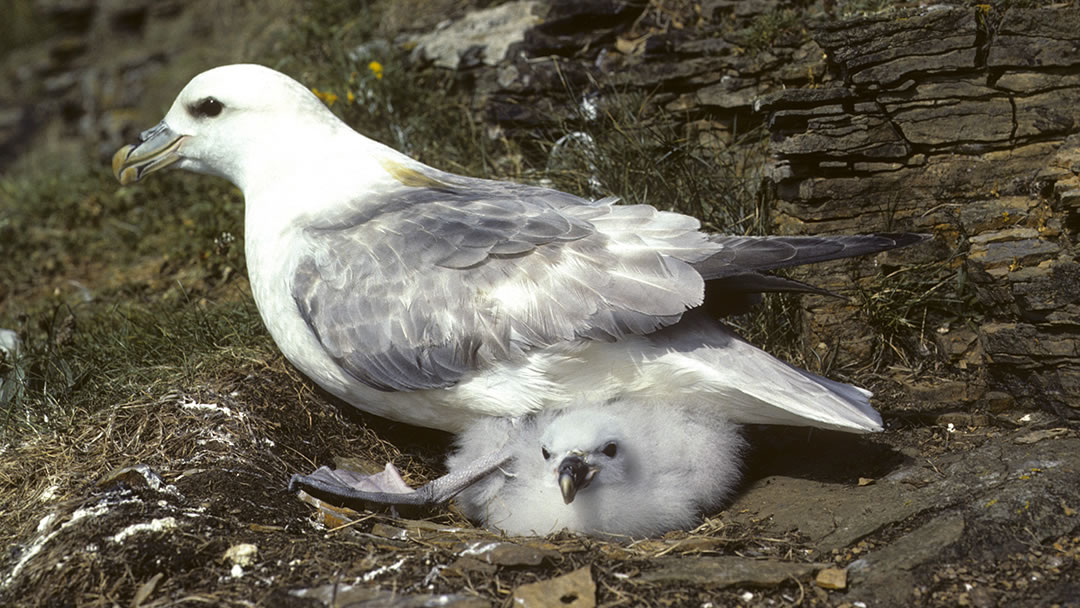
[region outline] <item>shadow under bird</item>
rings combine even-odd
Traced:
[[[619,498],[629,489],[641,497],[666,474],[688,483],[695,496],[678,498],[696,517],[727,494],[737,477],[740,440],[732,425],[751,423],[803,425],[861,433],[882,429],[866,391],[797,369],[740,340],[720,322],[696,309],[743,312],[765,291],[824,292],[803,283],[765,273],[774,269],[874,253],[919,242],[926,236],[907,233],[809,237],[756,237],[707,234],[694,218],[644,205],[617,205],[615,198],[592,201],[543,187],[459,176],[429,167],[350,129],[300,83],[267,67],[245,64],[224,66],[199,74],[184,87],[161,123],[115,154],[112,169],[123,185],[170,166],[223,177],[242,189],[245,200],[245,249],[252,292],[264,323],[286,359],[328,392],[365,411],[399,421],[459,433],[459,451],[449,459],[449,475],[414,492],[396,483],[393,495],[360,479],[320,475],[294,478],[294,485],[327,494],[396,502],[444,501],[460,493],[471,515],[489,526],[515,533],[544,532],[562,525],[581,530],[647,535],[689,523],[654,506],[640,507],[674,523],[619,523],[609,505],[585,514],[590,493]],[[557,497],[537,515],[520,518],[532,494]],[[679,437],[709,438],[696,453],[675,445]],[[565,447],[556,464],[534,462],[557,445]],[[731,464],[714,469],[721,487],[706,480],[720,453]],[[669,453],[680,454],[686,469],[669,471]],[[617,454],[600,467],[610,435]]]

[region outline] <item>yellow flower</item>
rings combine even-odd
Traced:
[[[327,91],[326,92],[320,91],[316,88],[311,88],[312,92],[320,99],[329,106],[331,106],[337,101],[338,97],[337,95],[331,92]]]
[[[371,61],[368,65],[369,70],[375,77],[377,79],[381,80],[383,76],[383,68],[382,64],[377,61]]]
[[[354,103],[356,98],[355,94],[350,90],[351,91],[347,91],[347,102],[350,104]]]

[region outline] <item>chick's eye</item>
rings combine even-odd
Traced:
[[[223,111],[224,105],[219,101],[212,97],[207,97],[194,104],[190,109],[191,113],[198,117],[216,117]]]
[[[549,451],[546,447],[542,447],[541,449],[541,453],[543,457],[545,460],[549,459],[551,455]]]
[[[612,458],[616,456],[617,452],[617,446],[615,442],[610,442],[603,448],[602,452],[606,457]]]

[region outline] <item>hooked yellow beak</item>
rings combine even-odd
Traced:
[[[127,145],[119,149],[112,158],[112,168],[115,176],[123,186],[140,180],[146,175],[165,168],[181,159],[180,149],[187,136],[178,135],[163,121],[153,128],[143,132],[140,136],[140,143],[133,145]]]

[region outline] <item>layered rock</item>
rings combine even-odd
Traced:
[[[1054,8],[995,11],[988,8],[937,8],[819,23],[811,33],[827,53],[838,82],[826,89],[783,91],[759,100],[757,108],[769,114],[778,228],[786,232],[841,232],[898,227],[934,232],[952,251],[957,268],[937,267],[923,284],[967,276],[977,299],[951,326],[934,324],[940,351],[955,364],[988,366],[991,381],[1017,396],[1039,396],[1062,404],[1080,402],[1080,270],[1074,256],[1080,148],[1080,23],[1079,12]],[[808,317],[822,335],[853,330],[822,326],[833,318]],[[952,289],[953,298],[963,294],[963,289]]]

